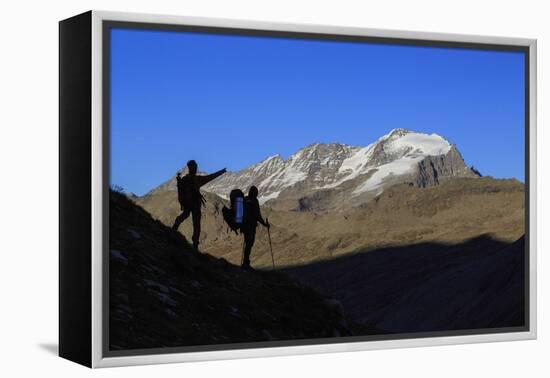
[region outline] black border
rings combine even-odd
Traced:
[[[92,363],[92,308],[91,304],[92,282],[91,258],[92,254],[92,237],[91,233],[92,221],[92,160],[92,147],[91,140],[92,122],[91,118],[92,100],[91,90],[92,84],[92,34],[92,12],[90,11],[59,22],[59,309],[59,356],[89,367]]]
[[[103,331],[103,339],[102,352],[104,357],[113,357],[181,353],[245,349],[300,346],[403,339],[409,339],[521,332],[528,332],[530,328],[530,313],[529,258],[530,246],[529,193],[530,173],[529,169],[530,123],[529,107],[530,101],[530,46],[510,45],[494,43],[462,42],[386,37],[377,37],[306,32],[275,31],[269,30],[203,26],[105,20],[102,23],[102,35],[103,49],[102,53],[103,77],[102,95],[103,113],[103,177],[104,181],[103,196],[103,228],[104,232],[103,249]],[[385,335],[357,336],[309,339],[208,345],[121,350],[113,351],[109,350],[109,210],[110,163],[110,31],[114,28],[135,29],[213,34],[221,34],[239,36],[259,36],[269,38],[282,38],[379,44],[426,47],[483,50],[524,53],[525,117],[525,291],[525,326],[515,327],[427,332],[405,333]]]

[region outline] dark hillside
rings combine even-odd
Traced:
[[[337,299],[342,303],[345,312],[353,321],[388,332],[416,332],[524,326],[525,317],[525,247],[524,236],[512,243],[496,240],[487,235],[483,235],[459,244],[421,243],[407,246],[389,247],[347,255],[335,259],[287,269],[288,273],[293,274],[304,282]]]
[[[285,273],[257,271],[244,271],[222,259],[194,253],[184,237],[153,218],[147,212],[119,193],[110,192],[110,293],[109,342],[111,350],[185,346],[242,342],[328,337],[350,334],[337,302],[329,300],[311,289],[290,278]]]

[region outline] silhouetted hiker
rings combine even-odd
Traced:
[[[269,229],[270,224],[264,220],[261,214],[259,203],[257,199],[258,194],[258,190],[255,186],[251,186],[248,195],[245,199],[244,204],[244,216],[243,223],[241,227],[241,231],[244,236],[244,254],[242,267],[246,269],[250,269],[250,255],[255,239],[257,223],[258,222]]]
[[[182,213],[176,217],[173,227],[174,231],[178,229],[181,223],[192,214],[193,231],[192,240],[194,249],[198,252],[198,247],[201,229],[201,208],[205,201],[200,191],[200,187],[206,184],[226,172],[225,168],[209,175],[203,176],[197,175],[198,164],[193,160],[190,160],[187,164],[188,170],[188,174],[182,177],[178,171],[177,176],[178,201],[179,201]]]

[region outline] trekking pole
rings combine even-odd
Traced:
[[[243,237],[242,253],[241,254],[241,268],[244,262],[244,258],[245,246],[245,242]]]
[[[270,249],[272,259],[273,269],[275,269],[274,258],[272,247],[272,245],[270,233],[270,227],[267,227],[268,237]],[[266,221],[269,226],[270,226],[268,218],[266,218]]]

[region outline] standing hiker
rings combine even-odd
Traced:
[[[245,199],[244,204],[244,216],[243,223],[241,227],[241,230],[244,236],[244,254],[242,268],[247,269],[251,269],[250,264],[250,254],[255,240],[257,223],[261,223],[265,227],[270,228],[270,224],[264,220],[261,214],[259,203],[257,198],[258,194],[258,190],[255,186],[251,186],[248,195]]]
[[[209,175],[201,176],[197,174],[198,165],[193,159],[187,163],[188,171],[187,175],[181,177],[178,171],[176,179],[177,179],[178,199],[182,212],[181,214],[177,216],[173,225],[173,229],[177,231],[181,223],[191,215],[192,216],[193,230],[192,241],[194,250],[198,252],[198,247],[201,229],[201,208],[205,201],[200,191],[200,187],[206,184],[226,172],[225,168]]]

